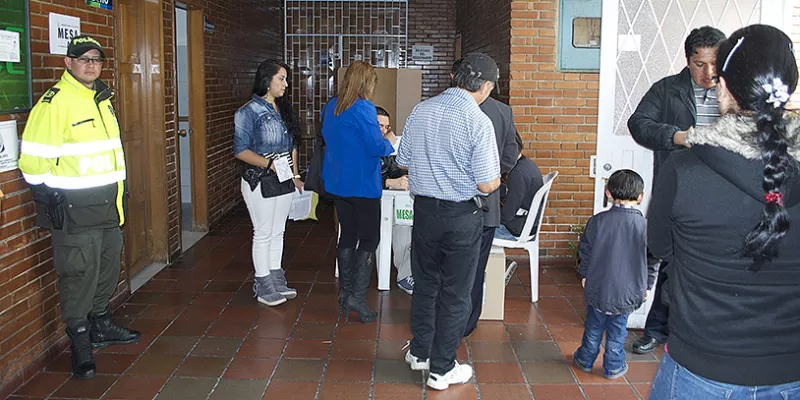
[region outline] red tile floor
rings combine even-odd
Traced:
[[[483,323],[459,349],[458,358],[475,366],[476,374],[471,383],[440,392],[426,390],[422,373],[412,373],[403,361],[401,348],[411,336],[409,328],[410,297],[395,288],[388,292],[369,291],[369,303],[381,312],[378,323],[345,322],[338,314],[334,276],[335,238],[330,207],[321,212],[320,222],[290,223],[286,233],[285,267],[289,281],[298,289],[299,297],[275,308],[259,305],[253,297],[250,246],[251,226],[245,209],[237,209],[185,255],[141,288],[115,313],[115,319],[143,332],[139,344],[107,347],[97,353],[98,377],[87,381],[70,380],[70,353],[66,351],[12,395],[12,399],[250,399],[375,399],[562,399],[646,399],[661,353],[641,356],[628,352],[630,372],[616,382],[603,379],[599,361],[591,375],[572,368],[570,360],[581,339],[584,302],[578,277],[573,268],[545,266],[541,271],[540,301],[535,305],[529,302],[530,284],[527,258],[519,258],[520,267],[507,288],[504,322]]]

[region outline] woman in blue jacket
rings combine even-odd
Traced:
[[[394,150],[391,141],[383,138],[377,120],[377,113],[374,105],[370,100],[377,82],[377,73],[371,65],[362,61],[355,61],[348,67],[343,80],[339,85],[338,96],[332,99],[325,107],[322,133],[326,146],[322,169],[322,176],[326,191],[334,196],[334,201],[340,222],[341,230],[337,253],[341,283],[339,297],[340,306],[347,319],[351,310],[357,312],[362,322],[372,322],[378,315],[368,308],[366,301],[367,291],[375,265],[375,252],[379,242],[381,184],[380,158],[391,154]]]

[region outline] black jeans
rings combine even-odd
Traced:
[[[432,373],[443,374],[453,368],[457,349],[461,341],[472,306],[470,296],[475,277],[483,219],[482,211],[472,202],[452,202],[417,196],[414,201],[414,223],[412,237],[412,272],[415,282],[411,308],[411,330],[413,335],[410,350],[413,355],[422,359],[430,359],[430,369]]]
[[[478,321],[482,311],[486,265],[487,265],[496,229],[496,227],[488,227],[484,226],[482,231],[479,256],[476,271],[475,280],[471,291],[472,309],[465,330],[464,337],[468,336],[476,329]]]
[[[373,252],[377,249],[380,239],[380,216],[381,208],[380,199],[352,197],[337,197],[333,198],[341,227],[341,233],[338,244],[338,248],[355,248],[358,244],[358,250],[368,252]]]
[[[665,289],[664,285],[667,281],[667,276],[666,272],[667,262],[662,260],[658,274],[658,278],[655,289],[653,303],[646,320],[644,332],[644,336],[653,338],[661,342],[666,342],[669,334],[668,321],[669,309],[663,298]]]

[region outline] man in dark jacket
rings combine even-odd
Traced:
[[[716,56],[718,43],[725,39],[725,34],[714,28],[706,26],[692,30],[684,44],[687,67],[678,74],[666,77],[654,84],[644,97],[627,123],[634,141],[654,152],[653,181],[655,183],[660,167],[672,151],[686,147],[686,134],[689,127],[709,125],[719,117],[714,79]],[[640,354],[652,352],[659,344],[666,342],[669,330],[667,325],[668,309],[662,298],[662,287],[667,278],[666,271],[667,262],[662,261],[652,307],[648,316],[643,336],[633,346],[633,351]]]
[[[543,185],[543,177],[537,165],[523,154],[521,150],[523,146],[521,139],[517,133],[516,140],[519,150],[517,162],[505,176],[506,194],[501,206],[501,224],[496,230],[494,237],[507,240],[516,240],[516,237],[529,234],[532,232],[522,232],[535,194]],[[531,231],[535,231],[539,223],[538,216]],[[533,211],[538,212],[540,208]]]
[[[486,197],[488,211],[483,214],[484,219],[480,250],[476,275],[471,295],[472,299],[472,310],[465,329],[464,337],[469,336],[475,329],[482,310],[485,275],[485,271],[496,229],[501,226],[500,209],[500,197],[499,190],[495,190]],[[500,161],[501,174],[507,173],[515,165],[519,151],[516,140],[518,135],[514,123],[512,109],[507,105],[489,96],[480,106],[481,110],[488,116],[493,125]],[[452,65],[451,80],[457,70],[462,60],[458,60]]]

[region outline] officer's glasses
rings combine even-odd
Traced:
[[[77,57],[79,58],[74,58],[78,63],[82,65],[86,65],[91,63],[99,65],[102,65],[104,62],[104,58],[100,58],[79,57]]]

